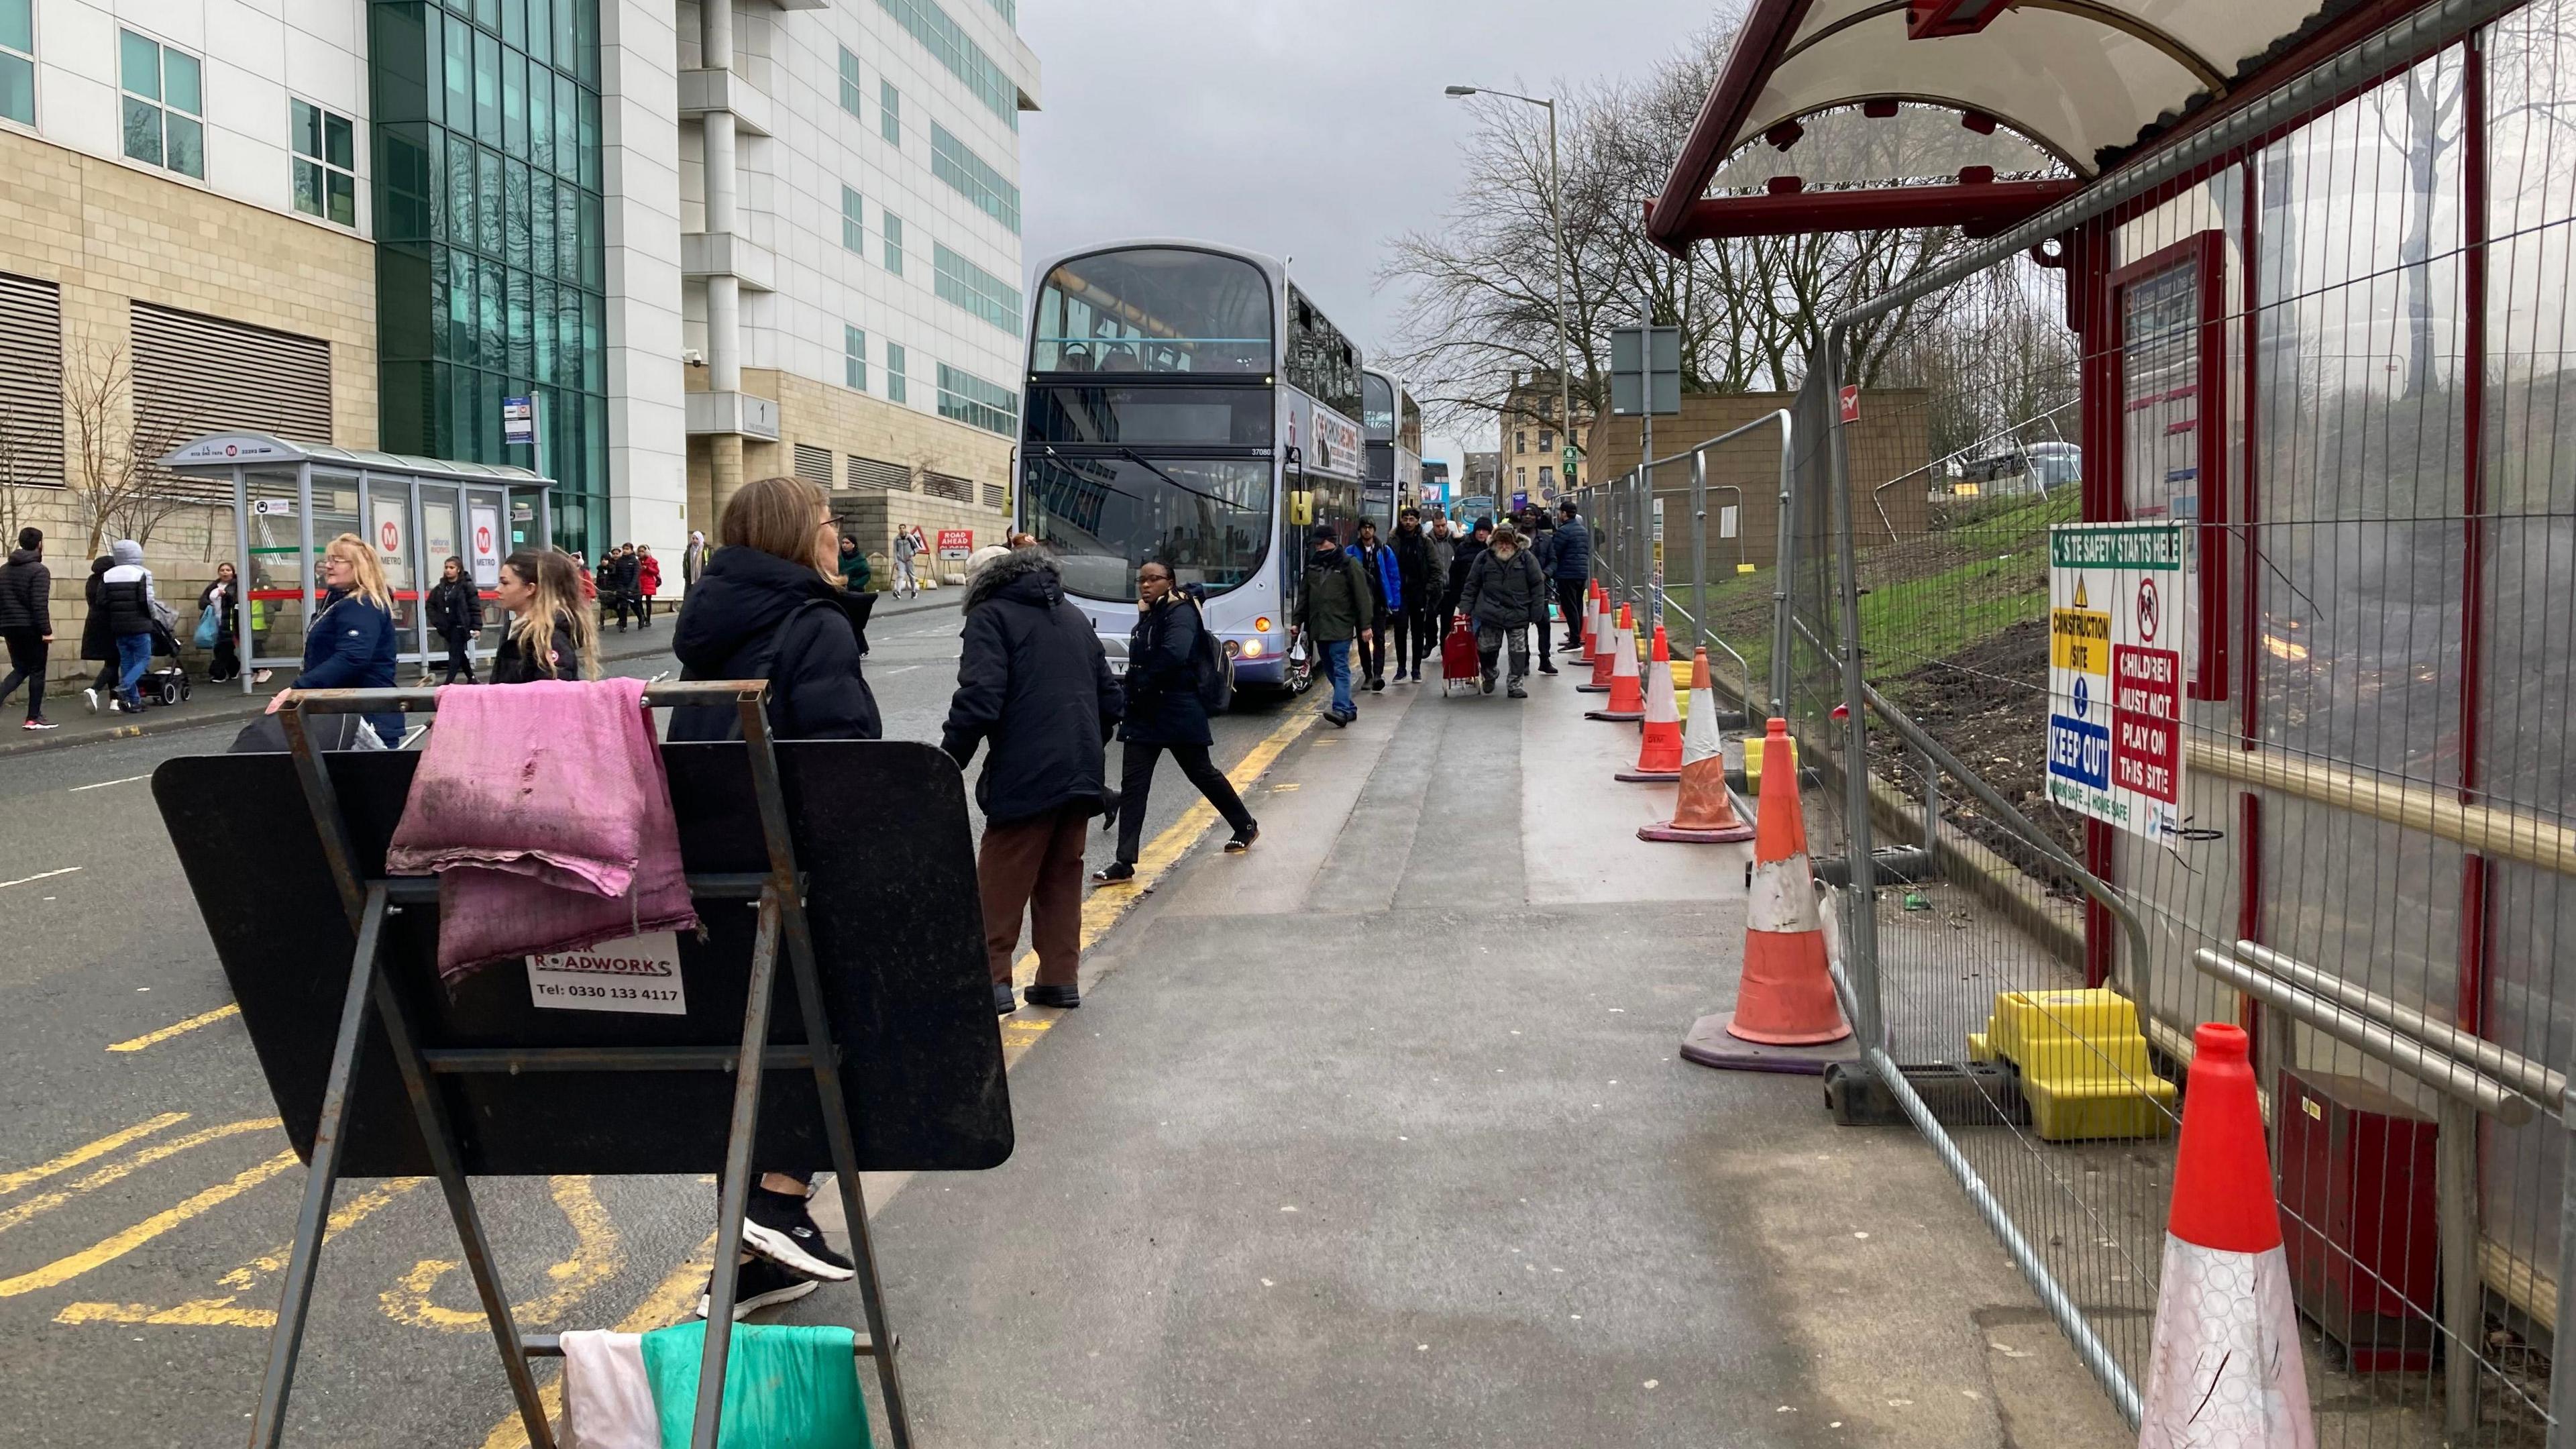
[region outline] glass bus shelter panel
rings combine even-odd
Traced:
[[[415,481],[406,477],[389,478],[370,475],[364,479],[365,527],[361,532],[374,549],[394,601],[394,618],[399,638],[410,643],[409,654],[419,653],[422,623],[420,543],[412,518]],[[316,478],[317,495],[322,481]]]
[[[422,609],[422,647],[428,659],[443,658],[446,643],[431,629],[425,595],[444,581],[446,561],[454,557],[463,568],[462,518],[456,487],[421,482],[417,486],[424,602]]]
[[[1075,258],[1052,270],[1039,290],[1030,369],[1042,373],[1182,373],[1263,376],[1273,373],[1275,324],[1269,279],[1256,264],[1238,258],[1182,248],[1134,248]]]
[[[464,490],[459,555],[465,560],[468,576],[485,602],[481,647],[497,649],[503,620],[492,601],[499,581],[499,564],[513,550],[509,540],[510,497],[501,489],[470,487]]]
[[[255,666],[300,660],[301,642],[308,611],[304,585],[311,575],[302,558],[302,531],[306,518],[296,470],[247,471],[244,532],[247,571],[244,592],[248,613],[245,621],[250,638],[242,652]]]

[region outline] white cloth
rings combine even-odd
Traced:
[[[592,1330],[568,1332],[560,1336],[564,1353],[562,1449],[661,1449],[659,1421],[641,1353],[641,1334]]]

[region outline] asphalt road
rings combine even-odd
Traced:
[[[231,998],[150,798],[148,775],[164,758],[223,749],[232,725],[0,759],[0,1114],[0,1441],[95,1446],[237,1446],[255,1401],[301,1179],[237,1017],[170,1030],[225,1008]],[[507,1392],[433,1186],[360,1182],[340,1190],[344,1228],[325,1254],[287,1442],[341,1446],[479,1446],[508,1413]],[[701,1178],[482,1180],[476,1186],[526,1330],[605,1326],[671,1309],[665,1284],[712,1230],[713,1189]],[[881,622],[868,665],[890,738],[935,739],[955,677],[957,618],[945,608]],[[1217,756],[1229,767],[1280,724],[1275,707],[1219,720]],[[1168,768],[1148,814],[1149,839],[1173,822],[1197,796]],[[666,655],[619,660],[618,673],[646,676],[676,667]],[[1094,834],[1093,864],[1110,857],[1110,841]]]

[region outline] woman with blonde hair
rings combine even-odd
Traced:
[[[327,544],[320,567],[326,596],[306,635],[301,669],[292,686],[273,695],[267,711],[273,713],[302,689],[391,688],[396,684],[398,641],[391,591],[373,546],[355,533],[342,533]],[[399,712],[364,717],[388,748],[398,744],[404,728]]]
[[[583,606],[580,575],[571,557],[557,550],[528,548],[515,551],[500,564],[494,604],[512,615],[493,660],[491,679],[497,685],[546,680],[597,679],[597,622],[594,611]]]
[[[718,547],[682,605],[673,643],[686,680],[766,679],[771,685],[768,713],[773,733],[782,739],[875,739],[881,737],[880,713],[862,673],[861,605],[840,586],[838,533],[821,490],[801,478],[771,477],[748,482],[728,501],[719,522]],[[676,709],[668,736],[672,741],[739,738],[739,718],[729,706]]]

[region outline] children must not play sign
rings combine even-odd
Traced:
[[[2182,781],[2183,648],[2190,591],[2185,583],[2183,524],[2150,522],[2058,525],[2051,530],[2050,644],[2047,790],[2054,804],[2150,838],[2168,838],[2179,830]]]

